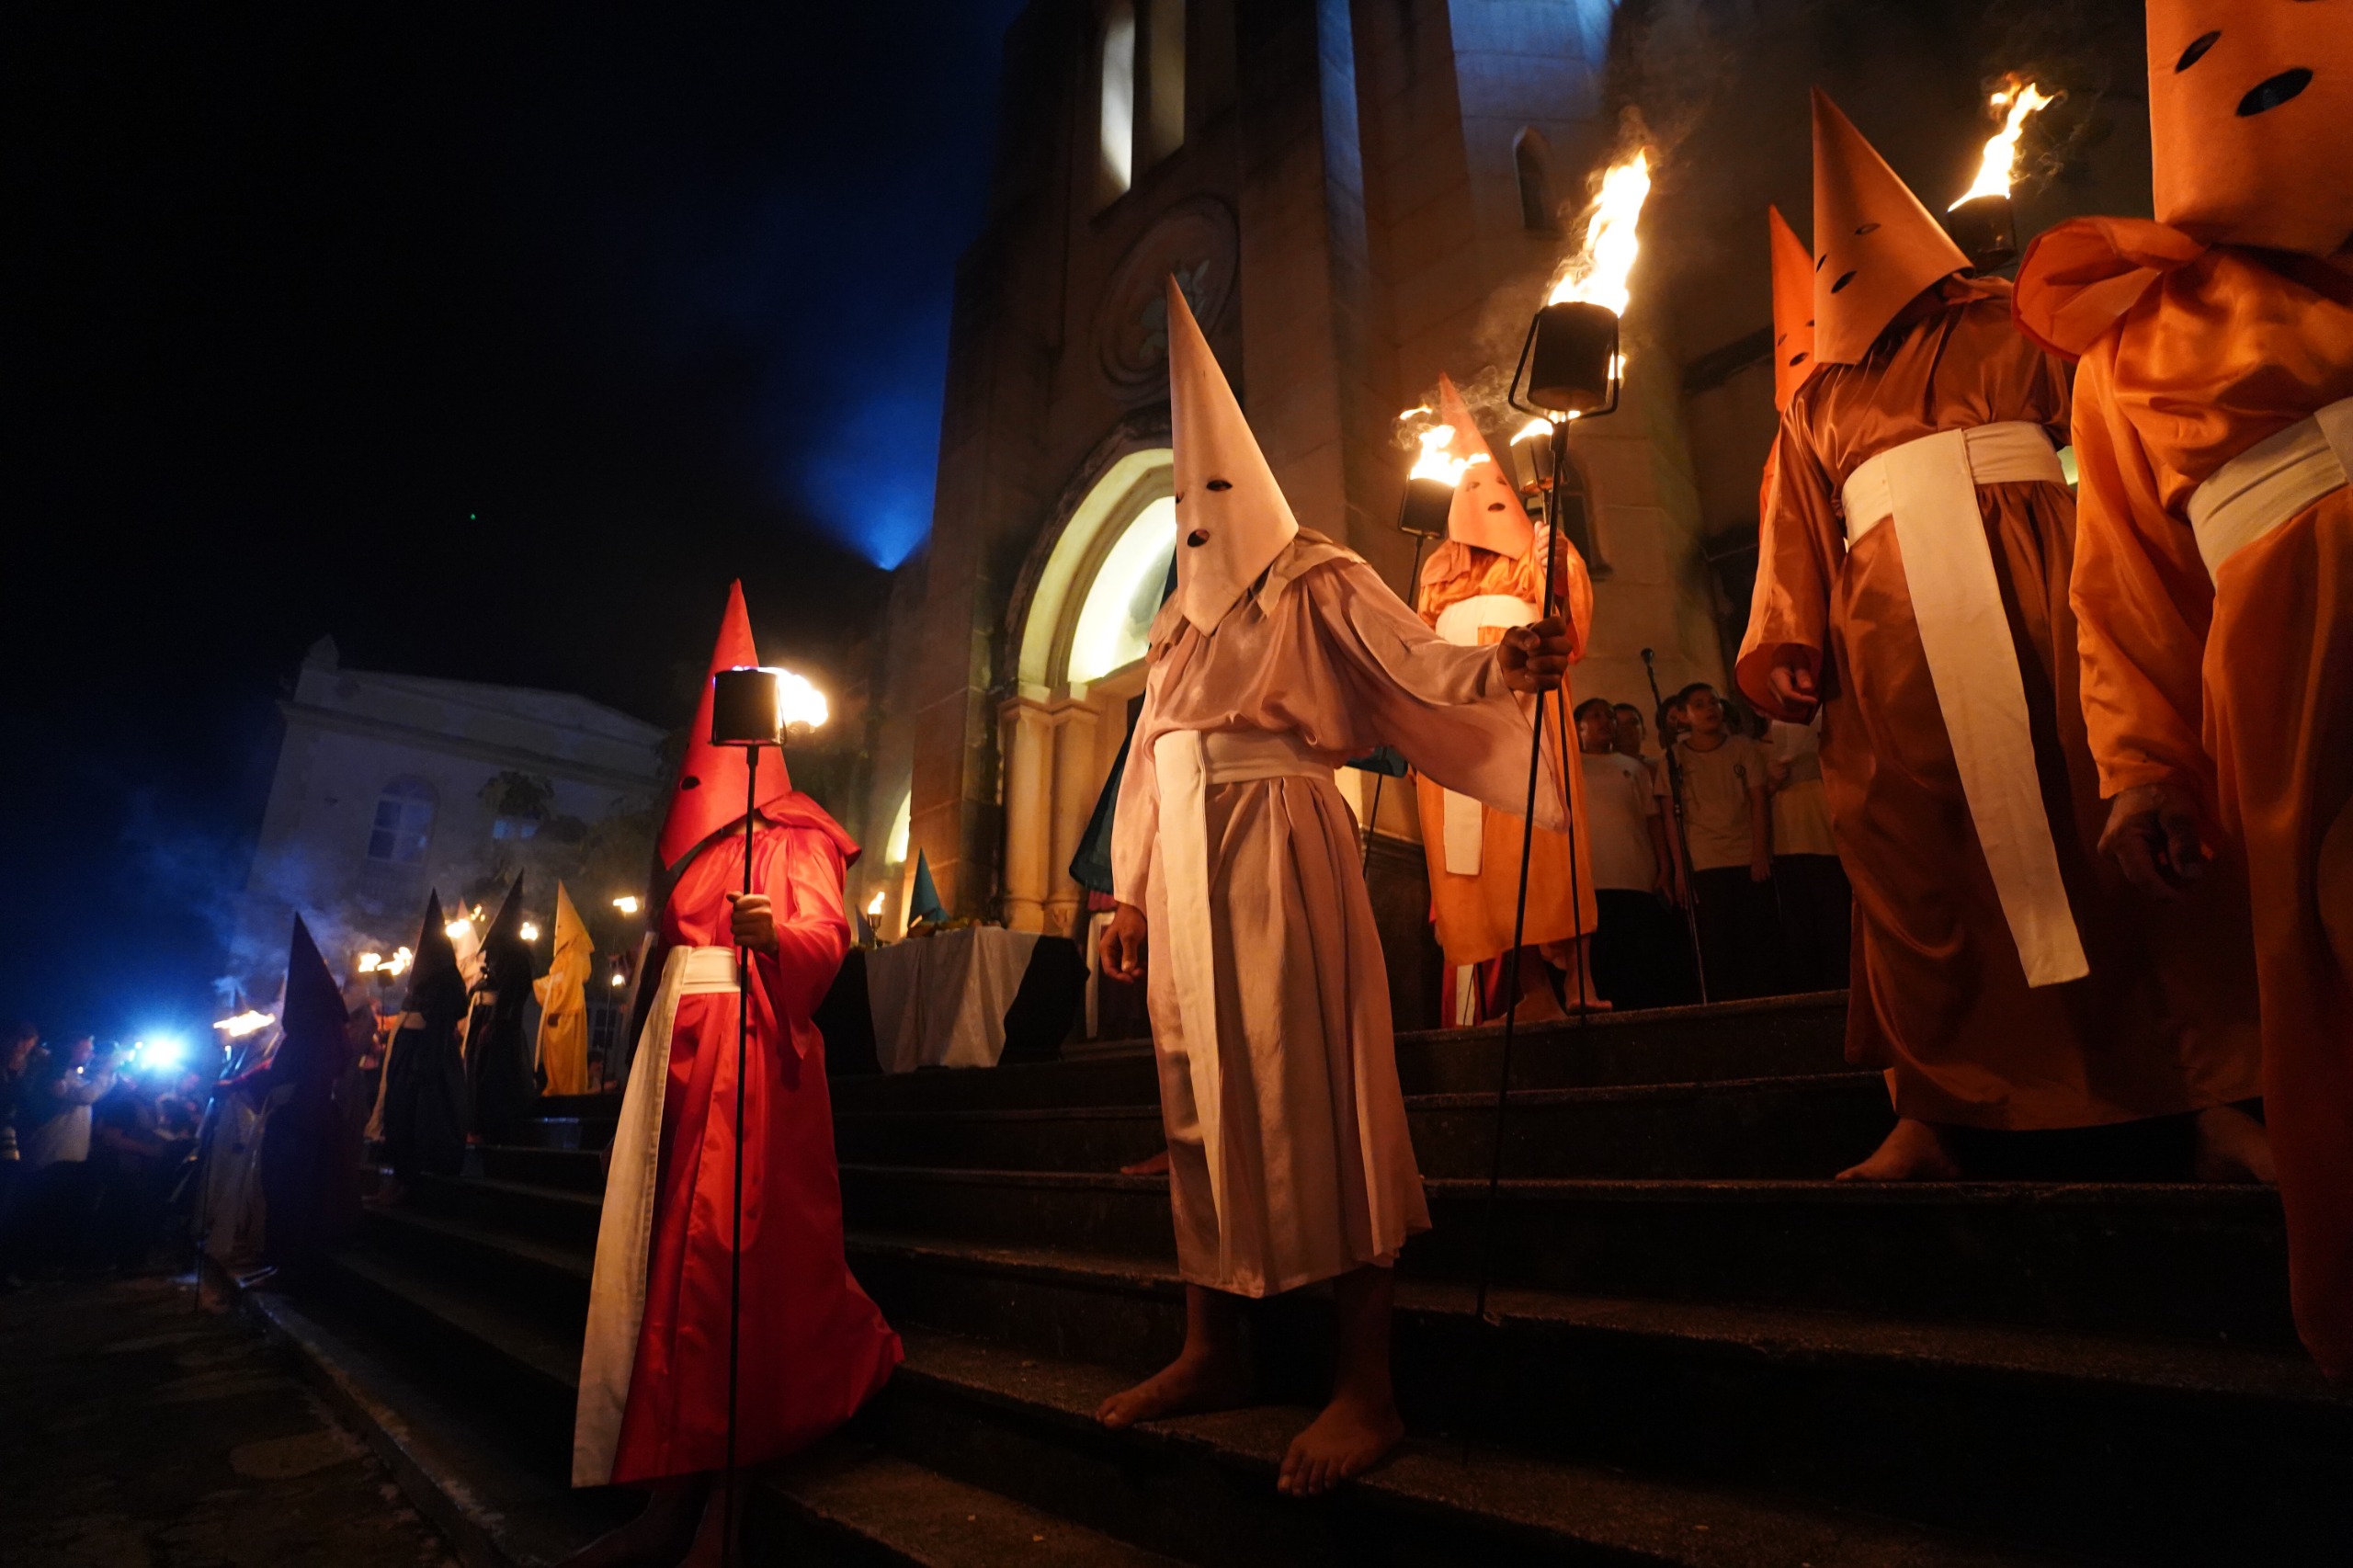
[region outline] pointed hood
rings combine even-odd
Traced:
[[[1166,285],[1175,498],[1177,519],[1177,599],[1185,619],[1204,633],[1211,632],[1296,536],[1299,527],[1186,300],[1172,278]]]
[[[429,895],[422,928],[415,946],[410,980],[402,1010],[425,1017],[428,1028],[446,1028],[463,1012],[466,985],[454,943],[447,930],[443,908],[436,892]]]
[[[759,662],[739,580],[732,585],[709,669],[701,687],[672,800],[657,842],[657,858],[664,870],[675,870],[690,851],[718,831],[743,820],[748,767],[743,748],[710,744],[713,697],[710,676],[729,668],[758,665]],[[781,747],[759,759],[757,808],[765,810],[792,792]]]
[[[522,937],[524,877],[517,873],[483,938],[483,982],[487,988],[505,994],[511,987],[527,986],[531,981],[531,960],[529,946]]]
[[[1785,411],[1792,396],[1813,369],[1815,340],[1813,256],[1775,206],[1768,206],[1771,268],[1774,400],[1777,412]]]
[[[559,881],[551,962],[551,975],[560,969],[576,981],[585,980],[593,965],[595,953],[594,942],[565,886]]]
[[[2206,243],[2250,245],[2325,256],[2337,251],[2353,233],[2353,22],[2344,5],[2262,0],[2147,0],[2147,25],[2154,210],[2157,220]]]
[[[297,1074],[335,1069],[346,1046],[347,1017],[340,989],[303,921],[298,915],[292,924],[284,999],[280,1015],[280,1039],[272,1060],[280,1073]]]
[[[1439,375],[1439,416],[1454,433],[1449,455],[1470,463],[1456,487],[1448,522],[1449,536],[1455,541],[1517,560],[1528,554],[1533,544],[1533,526],[1506,472],[1496,460],[1451,379]]]
[[[1939,280],[1971,265],[1938,222],[1829,98],[1817,88],[1813,90],[1813,318],[1816,327],[1814,357],[1818,363],[1856,364],[1908,302]]]
[[[947,919],[947,913],[938,892],[925,853],[919,849],[913,886],[908,902],[907,921],[909,927],[919,922],[941,923]]]

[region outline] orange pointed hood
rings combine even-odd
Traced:
[[[1533,526],[1507,473],[1496,461],[1455,385],[1442,373],[1438,380],[1440,417],[1454,432],[1449,455],[1469,464],[1456,488],[1447,524],[1451,540],[1516,560],[1525,556],[1533,545]]]
[[[1813,90],[1813,239],[1817,256],[1813,275],[1813,313],[1816,333],[1814,358],[1818,363],[1857,364],[1904,307],[1930,285],[1971,265],[1939,222],[1824,94]]]
[[[708,676],[702,685],[668,812],[657,841],[657,859],[665,870],[676,869],[688,853],[716,832],[743,820],[748,766],[742,747],[711,745],[712,688]],[[708,673],[759,664],[739,580],[732,585]],[[758,807],[765,811],[792,792],[781,747],[760,758]]]
[[[1204,633],[1211,632],[1296,536],[1299,527],[1185,298],[1171,278],[1167,287],[1174,486],[1178,534],[1176,597],[1185,619]]]
[[[2202,242],[2268,247],[2323,256],[2336,252],[2353,233],[2353,18],[2343,3],[2290,3],[2287,0],[2147,0],[2147,30],[2155,218]]]
[[[1813,369],[1815,341],[1813,256],[1776,207],[1768,206],[1772,301],[1772,347],[1776,412],[1785,410],[1791,397]]]

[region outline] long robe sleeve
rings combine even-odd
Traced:
[[[1785,417],[1777,435],[1760,522],[1759,554],[1749,622],[1735,665],[1735,684],[1757,710],[1782,721],[1803,722],[1811,714],[1790,710],[1773,696],[1768,675],[1776,665],[1790,665],[1820,677],[1828,644],[1829,586],[1836,563],[1824,557],[1821,540],[1843,533],[1834,510],[1832,480],[1803,428]]]
[[[842,852],[830,835],[813,829],[788,828],[774,834],[761,848],[758,886],[769,892],[777,925],[778,952],[755,954],[756,994],[761,1027],[772,1032],[781,1028],[800,1055],[806,1056],[819,1034],[809,1019],[830,988],[850,947],[851,936],[843,896],[845,868]]]

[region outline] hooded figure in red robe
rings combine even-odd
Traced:
[[[2104,846],[2165,912],[2245,870],[2260,1000],[2264,1105],[2289,1231],[2291,1299],[2302,1340],[2332,1376],[2353,1376],[2353,31],[2342,5],[2150,0],[2148,24],[2155,221],[2085,218],[2038,238],[2021,267],[2016,312],[2027,333],[2077,363],[2073,429],[2080,472],[2080,529],[2071,595],[2081,629],[2083,707],[2109,811]]]
[[[1790,392],[1779,437],[1750,624],[1736,670],[1741,689],[1770,717],[1798,723],[1823,710],[1820,756],[1836,848],[1854,889],[1858,937],[1846,1047],[1849,1061],[1884,1069],[1900,1125],[1847,1179],[1948,1179],[1961,1173],[1944,1128],[2051,1131],[2197,1112],[2201,1165],[2211,1175],[2244,1173],[2260,1129],[2231,1105],[2254,1094],[2256,1059],[2251,987],[2231,977],[2249,937],[2226,899],[2209,898],[2172,926],[2153,919],[2094,851],[2103,813],[2076,694],[2075,630],[2067,597],[2075,517],[2056,449],[2069,410],[2066,369],[2017,332],[2002,279],[1977,277],[1934,217],[1827,97],[1814,94],[1813,369]]]
[[[730,1261],[734,1160],[745,1160],[737,1460],[747,1467],[793,1452],[841,1425],[882,1385],[902,1357],[898,1339],[847,1270],[823,1042],[812,1018],[851,944],[843,879],[858,848],[818,804],[793,790],[780,753],[760,759],[748,897],[745,895],[746,762],[741,749],[710,745],[711,687],[706,682],[657,853],[669,892],[659,906],[658,983],[633,1062],[610,1162],[584,1353],[573,1463],[574,1485],[697,1478],[724,1464],[728,1393]],[[757,665],[739,584],[732,589],[710,670]],[[752,954],[742,1138],[735,1128],[739,946]],[[694,1493],[665,1487],[642,1527],[655,1536],[673,1527]],[[710,1508],[697,1552],[709,1545],[719,1508]]]

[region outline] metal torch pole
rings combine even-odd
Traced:
[[[1360,858],[1360,871],[1368,875],[1382,790],[1387,774],[1376,771],[1373,775],[1375,781],[1364,823]],[[1416,530],[1413,534],[1415,540],[1413,562],[1410,568],[1404,598],[1409,608],[1413,608],[1413,595],[1417,580],[1419,563],[1427,537]],[[1399,523],[1402,531],[1407,501],[1401,497]],[[1411,497],[1410,480],[1405,497]]]
[[[1686,827],[1682,773],[1672,737],[1662,734],[1663,753],[1669,775],[1671,812],[1676,829],[1675,847],[1680,852],[1682,866],[1669,869],[1680,871],[1684,885],[1683,914],[1701,1003],[1707,1004],[1709,995],[1696,911],[1698,894]],[[1654,716],[1663,715],[1665,705],[1655,676],[1653,649],[1644,648],[1642,656],[1654,702]]]
[[[737,1471],[743,1198],[745,1153],[745,1122],[751,949],[740,945],[737,950],[739,1006],[734,1090],[733,1166],[733,1217],[730,1234],[730,1300],[724,1489],[722,1494],[722,1562],[732,1565],[737,1562]],[[758,746],[746,746],[747,770],[742,892],[746,898],[752,894]]]

